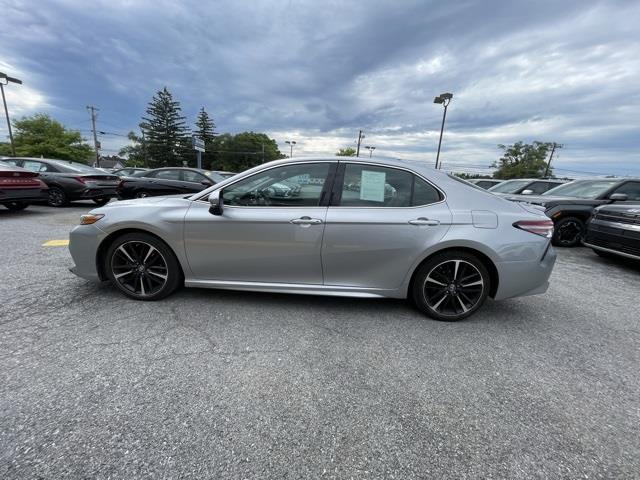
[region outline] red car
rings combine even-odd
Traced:
[[[4,162],[0,161],[0,204],[11,210],[17,211],[25,208],[31,203],[42,202],[46,202],[48,195],[48,188],[46,184],[38,178],[39,174],[31,171],[10,165]]]

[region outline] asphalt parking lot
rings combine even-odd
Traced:
[[[459,323],[441,323],[426,318],[402,301],[295,296],[189,289],[155,304],[124,299],[112,286],[92,284],[67,272],[72,262],[66,247],[43,247],[46,241],[64,239],[90,203],[62,209],[32,206],[23,212],[0,211],[0,479],[121,478],[625,478],[640,478],[640,335],[637,297],[640,293],[640,268],[624,262],[605,261],[586,249],[561,250],[548,294],[487,304],[476,316]]]

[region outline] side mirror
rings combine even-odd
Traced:
[[[221,190],[216,190],[209,195],[208,199],[210,204],[209,211],[212,215],[221,216],[223,213],[223,201],[221,197]]]
[[[534,193],[533,190],[529,189],[526,189],[521,192],[522,195],[532,195]]]
[[[609,196],[609,200],[614,201],[612,202],[619,201],[627,201],[628,199],[628,195],[626,194],[619,193],[615,193]]]

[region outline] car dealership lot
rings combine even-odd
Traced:
[[[434,322],[400,301],[301,296],[190,289],[153,304],[126,299],[110,286],[87,283],[66,270],[73,263],[65,246],[42,246],[46,241],[67,239],[70,228],[93,206],[87,203],[61,209],[33,206],[22,212],[0,211],[0,302],[0,478],[110,477],[115,478],[276,478],[424,477],[439,478],[631,478],[640,476],[639,403],[640,334],[638,327],[637,296],[640,291],[640,267],[601,259],[587,249],[561,250],[548,294],[498,302],[489,301],[473,318],[457,323]]]

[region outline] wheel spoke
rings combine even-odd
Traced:
[[[444,300],[448,298],[448,295],[445,293],[443,297],[432,307],[435,311],[438,311],[438,307],[441,305]]]
[[[120,245],[117,250],[123,254],[130,262],[135,263],[135,261],[126,250],[125,251],[124,245]]]
[[[167,275],[165,274],[158,273],[152,270],[148,269],[147,268],[147,273],[151,275],[153,275],[162,279],[165,280],[167,279]]]
[[[435,284],[438,285],[442,286],[446,286],[445,284],[434,279],[429,276],[428,276],[426,280],[426,282],[430,282]]]
[[[458,300],[461,307],[462,307],[463,313],[466,313],[468,310],[464,303],[460,297],[460,295],[456,295],[456,299]]]
[[[465,288],[478,285],[483,285],[483,282],[481,278],[480,280],[470,283],[466,284],[462,284],[460,285],[461,287]]]
[[[125,276],[130,274],[134,272],[134,270],[133,269],[128,271],[114,275],[115,278],[118,279]]]
[[[143,275],[141,275],[139,276],[140,282],[141,291],[142,295],[146,295],[146,292],[144,286]]]
[[[460,261],[458,260],[453,261],[455,262],[453,278],[453,280],[455,280],[457,279],[458,271],[460,263]]]
[[[146,263],[151,254],[157,250],[152,246],[149,246],[149,249],[147,253],[142,262],[142,263]]]

